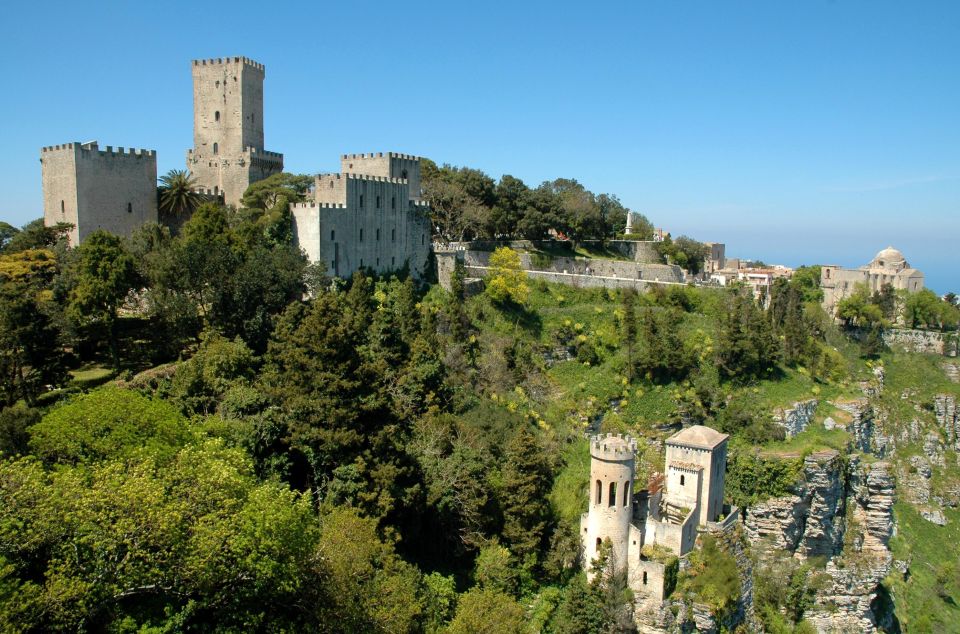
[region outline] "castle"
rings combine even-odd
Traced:
[[[414,277],[424,276],[432,244],[428,208],[421,197],[419,157],[391,152],[387,153],[342,155],[342,174],[317,174],[309,202],[291,205],[295,242],[313,263],[322,263],[329,275],[348,277],[360,267],[382,273],[407,267]],[[253,183],[283,171],[283,154],[264,150],[263,107],[264,65],[243,56],[192,61],[195,146],[186,153],[186,165],[200,192],[221,199],[227,205],[239,206],[246,189]],[[45,224],[70,223],[74,227],[67,237],[73,247],[98,228],[126,237],[145,223],[158,222],[156,151],[150,150],[99,149],[98,142],[76,142],[41,148],[41,158]]]
[[[723,506],[724,483],[728,436],[705,426],[695,425],[679,431],[666,441],[665,476],[653,477],[647,487],[639,490],[635,485],[635,464],[636,442],[628,436],[592,436],[590,446],[591,459],[590,500],[588,512],[582,515],[580,529],[585,563],[591,578],[598,572],[591,567],[609,539],[607,571],[626,573],[627,582],[641,606],[657,605],[672,592],[676,576],[676,561],[695,547],[698,530],[722,528],[737,520],[738,509]]]
[[[853,293],[857,284],[865,284],[871,293],[880,291],[884,285],[889,284],[895,289],[915,292],[924,289],[924,277],[921,271],[911,268],[901,252],[891,246],[878,252],[872,261],[865,266],[855,269],[846,269],[837,266],[827,265],[821,267],[821,288],[824,294],[822,305],[829,315],[835,315],[836,306],[841,300]]]

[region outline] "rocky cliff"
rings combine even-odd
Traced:
[[[893,530],[894,479],[886,462],[866,463],[855,457],[846,463],[835,449],[812,453],[804,459],[801,481],[790,495],[763,501],[747,510],[744,525],[749,541],[788,551],[800,560],[819,556],[826,560],[825,572],[830,579],[817,594],[815,605],[805,617],[822,632],[874,631],[879,618],[871,606],[876,602],[880,583],[890,570],[892,558],[888,546]]]

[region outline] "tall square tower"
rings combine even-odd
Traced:
[[[264,151],[263,123],[263,82],[265,75],[264,66],[245,57],[230,57],[205,60],[193,60],[192,65],[194,104],[194,148],[187,153],[187,167],[204,192],[221,195],[227,204],[239,205],[243,194],[250,184],[283,170],[283,154]]]
[[[70,246],[77,246],[91,233],[99,229],[121,236],[129,236],[143,224],[158,221],[157,198],[157,164],[155,151],[109,146],[103,149],[94,141],[87,143],[74,142],[41,148],[41,159],[45,225],[52,226],[58,223],[68,223],[74,226],[67,236]]]
[[[709,521],[716,521],[723,510],[723,499],[728,435],[702,425],[694,425],[676,433],[666,440],[666,502],[684,508],[698,508],[698,524],[705,524]]]

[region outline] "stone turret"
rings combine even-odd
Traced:
[[[607,434],[592,437],[590,446],[591,460],[591,494],[589,510],[581,522],[584,542],[584,560],[588,568],[588,575],[593,576],[588,566],[596,558],[600,545],[608,538],[612,545],[611,555],[613,568],[622,570],[626,567],[628,559],[631,520],[633,515],[633,482],[635,474],[635,462],[636,442],[629,436]]]

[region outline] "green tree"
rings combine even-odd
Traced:
[[[30,249],[48,249],[54,247],[63,240],[74,226],[68,223],[58,223],[52,226],[46,226],[42,217],[25,224],[19,231],[14,232],[6,231],[7,241],[1,250],[5,253],[16,253]]]
[[[563,599],[553,619],[553,631],[557,634],[601,634],[609,631],[611,621],[605,609],[605,598],[601,589],[594,585],[586,583],[585,575],[581,574],[574,577],[565,589]]]
[[[527,426],[521,426],[515,433],[505,452],[501,478],[502,482],[501,504],[504,520],[502,535],[506,544],[519,561],[537,560],[545,538],[548,521],[550,517],[549,496],[552,482],[550,465],[546,460],[546,453],[536,437]]]
[[[59,330],[55,326],[45,307],[49,302],[40,299],[42,292],[33,284],[21,279],[17,281],[0,281],[0,405],[9,405],[22,398],[29,404],[33,404],[37,396],[45,390],[47,385],[58,386],[64,383],[67,378],[64,354]]]
[[[522,270],[520,257],[518,253],[508,247],[498,247],[490,257],[488,274],[486,282],[486,292],[494,302],[501,304],[510,303],[522,306],[526,303],[529,293],[526,272]]]
[[[73,464],[127,457],[143,452],[155,455],[168,455],[186,443],[190,437],[186,420],[172,405],[164,401],[148,398],[136,392],[113,387],[103,387],[57,406],[44,416],[41,422],[30,428],[30,445],[35,455],[49,463]]]
[[[801,266],[796,269],[790,279],[790,284],[800,290],[804,302],[813,302],[818,303],[823,301],[823,292],[820,285],[821,279],[821,266],[815,265],[813,266]]]
[[[481,548],[476,560],[473,575],[477,585],[481,588],[512,595],[517,592],[518,575],[514,563],[514,559],[509,549],[501,545],[495,538]]]
[[[631,288],[623,289],[622,297],[621,342],[621,346],[626,352],[626,373],[629,381],[633,381],[636,370],[635,350],[638,334],[638,327],[636,311],[636,303],[637,295],[635,290]]]
[[[75,323],[85,327],[92,327],[104,331],[109,344],[114,366],[120,368],[120,356],[116,328],[117,312],[131,290],[137,287],[139,281],[134,259],[119,238],[99,229],[89,235],[77,249],[77,257],[74,263],[73,278],[74,283],[69,293],[67,313]]]
[[[197,192],[197,182],[188,171],[174,169],[159,178],[160,185],[158,189],[159,203],[158,207],[161,214],[177,219],[187,218],[196,210],[203,200],[203,196]]]
[[[471,589],[460,597],[455,617],[446,631],[450,634],[515,634],[523,630],[525,619],[524,611],[521,605],[509,595],[489,589]]]
[[[242,203],[243,207],[269,210],[281,205],[285,206],[291,203],[300,202],[304,200],[306,192],[313,183],[313,178],[308,175],[300,175],[283,172],[271,175],[250,185],[242,196]]]

